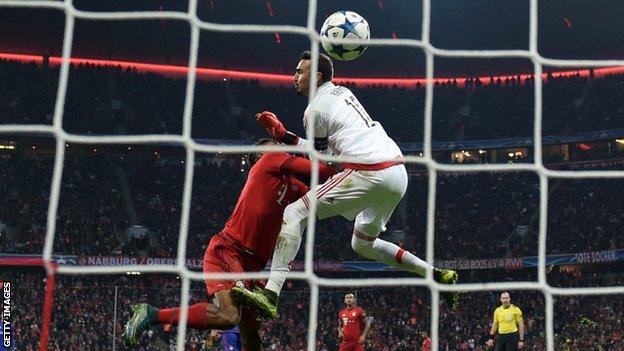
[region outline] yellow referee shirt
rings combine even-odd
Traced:
[[[494,312],[493,320],[498,322],[498,333],[503,335],[506,334],[518,332],[518,327],[517,325],[518,321],[522,319],[522,311],[515,305],[511,304],[510,306],[506,308],[502,306],[498,307]]]

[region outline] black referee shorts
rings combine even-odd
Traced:
[[[519,334],[518,332],[514,332],[516,333],[500,334],[499,333],[499,337],[496,350],[499,351],[518,351]]]

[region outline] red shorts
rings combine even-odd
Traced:
[[[339,351],[365,351],[364,346],[357,341],[345,341],[340,344],[340,348]]]
[[[262,264],[253,253],[245,249],[238,243],[234,239],[223,233],[219,233],[211,239],[204,255],[203,270],[206,273],[239,272],[257,272],[262,270],[266,264]],[[225,290],[229,290],[236,285],[236,280],[206,280],[205,283],[209,296],[213,297],[215,293]],[[242,320],[250,325],[260,327],[260,319],[254,310],[243,307],[242,316]],[[263,282],[259,281],[242,281],[249,290],[255,286],[264,286]]]
[[[258,272],[265,268],[266,263],[262,264],[252,252],[244,248],[227,234],[219,233],[211,239],[204,255],[203,270],[206,273],[237,272]],[[236,280],[207,280],[205,283],[209,295],[213,296],[216,292],[224,290],[229,290],[236,285]],[[262,282],[256,281],[242,281],[249,290],[255,286],[263,286]]]

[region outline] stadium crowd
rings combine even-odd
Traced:
[[[163,155],[149,151],[137,153],[125,150],[118,153],[102,147],[96,152],[74,152],[71,145],[67,151],[61,188],[54,253],[66,255],[175,257],[177,251],[184,173],[183,158]],[[539,184],[536,176],[529,173],[485,173],[471,174],[441,173],[438,177],[436,209],[436,258],[447,259],[537,256],[539,206]],[[548,219],[548,254],[559,254],[624,248],[624,240],[617,233],[624,223],[624,205],[618,200],[624,192],[623,182],[615,180],[551,180]],[[3,159],[4,171],[0,173],[0,179],[6,186],[1,190],[0,219],[8,228],[6,238],[0,242],[0,253],[38,254],[42,252],[53,160],[51,156],[16,153]],[[206,158],[198,161],[196,165],[186,257],[201,258],[208,240],[221,229],[230,214],[247,173],[239,158],[225,160]],[[416,254],[424,256],[426,245],[427,173],[413,171],[408,192],[388,226],[387,236],[392,239],[395,232],[402,234],[395,241]],[[349,238],[352,228],[348,221],[339,218],[317,222],[315,258],[322,260],[358,260],[351,248]],[[141,236],[134,236],[126,230],[133,225],[142,225],[149,231]],[[297,259],[303,259],[303,249]]]
[[[120,338],[124,323],[130,316],[129,305],[138,302],[147,302],[162,307],[179,304],[180,281],[173,275],[81,276],[62,276],[57,277],[54,298],[49,350],[111,350],[113,342],[118,350],[125,350]],[[414,287],[374,288],[355,288],[358,304],[365,309],[372,322],[372,331],[366,343],[367,350],[384,351],[407,351],[420,350],[421,331],[430,331],[430,295],[428,290]],[[554,299],[556,350],[618,350],[624,347],[621,312],[624,307],[622,296],[569,296]],[[463,294],[461,306],[452,312],[441,305],[439,332],[440,350],[484,351],[493,310],[498,304],[499,291]],[[306,285],[294,282],[287,285],[281,305],[279,318],[264,323],[262,331],[264,346],[267,350],[300,351],[306,348],[309,311],[309,290]],[[41,329],[45,276],[42,270],[24,268],[9,273],[5,279],[13,281],[15,335],[20,350],[37,350]],[[526,350],[545,350],[544,298],[538,291],[511,291],[512,302],[522,309],[526,327]],[[337,313],[343,306],[342,299],[347,290],[321,288],[319,300],[317,350],[330,351],[337,349]],[[575,281],[582,284],[621,285],[624,281],[620,264],[604,272],[580,271],[573,273],[558,269],[550,273],[556,280],[563,282]],[[137,350],[167,350],[175,345],[175,329],[166,331],[159,327],[145,334]],[[190,330],[186,340],[187,350],[218,350],[218,344],[208,337],[208,331]],[[206,299],[202,282],[194,282],[191,289],[191,303]],[[511,274],[527,279],[531,272],[523,270]],[[508,272],[494,272],[502,281],[508,276]]]
[[[67,255],[176,257],[185,166],[183,150],[172,147],[102,146],[84,147],[67,144],[53,253]],[[442,173],[438,174],[435,255],[440,259],[521,257],[537,255],[539,203],[539,180],[533,173]],[[69,132],[97,134],[181,133],[185,81],[115,68],[79,66],[71,70],[63,127]],[[122,350],[119,338],[131,304],[143,300],[163,307],[178,304],[179,281],[173,276],[60,276],[56,289],[50,350],[109,350],[113,342]],[[532,136],[533,81],[511,77],[486,81],[468,80],[461,86],[453,81],[435,86],[433,139],[440,141]],[[624,223],[624,206],[619,200],[624,191],[621,180],[549,180],[548,254],[556,254],[624,248],[624,239],[619,232]],[[27,148],[0,154],[0,242],[0,254],[40,254],[43,249],[54,158],[45,152]],[[250,141],[264,134],[250,116],[262,109],[273,109],[292,128],[301,133],[300,116],[307,102],[287,88],[267,87],[257,81],[197,82],[193,118],[193,137]],[[582,131],[624,128],[624,109],[619,105],[624,87],[621,75],[594,79],[574,76],[547,79],[544,89],[544,134],[567,135]],[[240,156],[197,154],[186,256],[201,259],[208,239],[222,228],[232,209],[249,169]],[[421,330],[429,330],[429,291],[416,288],[368,288],[357,290],[358,300],[374,321],[368,349],[378,351],[418,350]],[[570,296],[555,299],[556,343],[563,350],[623,350],[621,314],[624,309],[622,298]],[[0,123],[51,123],[59,69],[0,60]],[[358,87],[356,93],[374,118],[382,122],[390,135],[403,143],[422,140],[424,88]],[[441,310],[440,339],[443,350],[483,350],[492,308],[497,304],[497,293],[467,294],[458,311]],[[424,258],[427,205],[427,173],[410,167],[410,188],[388,226],[388,235],[398,234],[398,244]],[[45,278],[40,271],[25,269],[3,272],[3,279],[17,282],[15,300],[19,349],[37,349]],[[263,333],[267,350],[299,350],[305,348],[309,299],[308,289],[293,283],[287,290],[279,320],[267,323]],[[351,224],[341,218],[318,222],[314,249],[316,260],[358,260],[350,245]],[[544,350],[543,297],[538,293],[512,292],[512,299],[525,311],[528,350]],[[343,290],[322,291],[317,350],[336,350],[336,314],[342,306]],[[553,282],[564,287],[588,284],[623,285],[620,265],[606,274],[554,269]],[[515,272],[480,271],[463,274],[462,281],[505,280],[535,280],[535,269]],[[158,330],[142,340],[141,349],[166,349],[174,344],[175,335]],[[191,331],[186,341],[190,350],[211,350],[205,333]],[[193,302],[205,298],[202,283],[193,283]],[[134,236],[127,228],[139,225],[148,230]],[[579,323],[581,317],[600,324]]]
[[[140,73],[135,70],[79,64],[70,71],[63,125],[68,132],[96,134],[143,134],[181,133],[186,83],[184,79],[167,78],[154,73]],[[484,79],[467,79],[461,85],[454,80],[439,84],[434,88],[433,141],[454,141],[533,136],[533,78],[510,77]],[[307,102],[304,98],[296,96],[292,88],[264,86],[259,81],[237,81],[226,79],[214,82],[198,81],[195,89],[193,115],[193,136],[202,138],[248,140],[264,134],[251,117],[259,111],[269,109],[275,111],[293,131],[302,133],[301,116]],[[578,75],[559,77],[549,75],[544,84],[543,109],[543,135],[569,135],[579,132],[624,128],[624,111],[620,103],[624,91],[623,76],[615,75],[596,78]],[[59,71],[57,67],[0,60],[0,123],[51,123]],[[422,142],[425,88],[420,85],[411,89],[383,86],[351,87],[373,118],[381,122],[392,137],[399,142]]]

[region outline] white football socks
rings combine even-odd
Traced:
[[[427,269],[433,269],[426,262],[409,252],[390,242],[378,238],[368,237],[361,238],[362,234],[353,234],[351,243],[354,251],[364,257],[384,263],[392,267],[417,274],[424,277]]]
[[[306,220],[310,214],[303,200],[300,199],[294,203],[286,207],[283,218],[284,222],[277,240],[272,262],[270,276],[265,288],[279,295],[290,269],[289,263],[293,261],[297,254],[301,244],[303,231],[307,222]],[[368,236],[356,229],[351,242],[353,250],[364,257],[384,263],[392,267],[420,275],[424,277],[428,269],[434,269],[423,260],[409,252],[390,242],[381,239]]]
[[[309,215],[309,211],[301,198],[299,200],[287,206],[284,211],[283,220],[284,222],[277,240],[272,261],[270,276],[265,288],[279,295],[290,269],[289,263],[293,261],[299,250],[302,239],[302,234]]]

